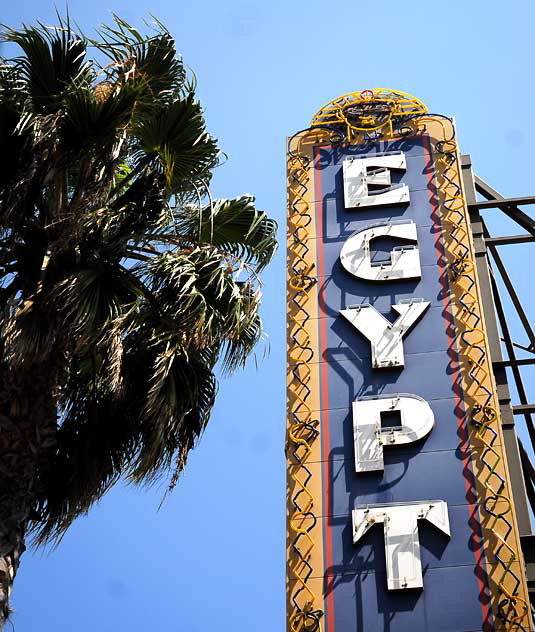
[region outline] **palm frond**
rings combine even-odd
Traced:
[[[162,170],[166,177],[168,192],[173,194],[192,189],[192,182],[200,178],[210,179],[211,170],[217,165],[219,154],[216,142],[207,132],[201,106],[191,93],[184,98],[176,99],[163,105],[158,109],[143,113],[133,125],[132,133],[137,139],[137,148],[143,155],[152,154],[156,155]]]
[[[207,204],[199,211],[198,207],[191,205],[178,209],[177,216],[178,230],[182,234],[194,237],[201,243],[206,243],[214,245],[250,264],[255,264],[259,271],[270,262],[274,255],[277,247],[276,235],[277,223],[268,217],[265,212],[256,209],[253,196],[246,195],[235,199],[227,200],[218,200],[211,204]]]
[[[38,543],[44,544],[60,539],[75,518],[87,512],[93,504],[99,500],[124,471],[125,465],[132,457],[138,432],[135,418],[129,416],[125,401],[102,391],[95,380],[96,359],[89,357],[72,364],[66,398],[69,404],[63,412],[62,423],[56,435],[56,447],[53,458],[44,467],[36,509],[37,519],[31,524]]]
[[[216,379],[203,354],[193,354],[185,353],[180,345],[168,341],[165,345],[157,348],[154,362],[152,366],[145,406],[141,414],[141,438],[139,451],[130,468],[131,479],[137,483],[151,483],[172,467],[174,460],[179,470],[183,469],[188,453],[194,446],[208,422],[217,391]]]
[[[165,183],[163,175],[154,170],[144,168],[136,177],[125,182],[128,176],[120,179],[116,197],[111,200],[108,206],[86,214],[86,226],[92,233],[96,229],[106,249],[121,244],[143,241],[146,234],[161,227],[166,221],[166,208]]]
[[[107,146],[116,142],[118,137],[124,133],[126,127],[130,121],[138,96],[135,86],[131,85],[124,86],[120,89],[113,90],[103,98],[99,98],[91,88],[75,85],[65,93],[62,99],[62,103],[64,114],[62,129],[63,145],[66,151],[86,152],[95,146]]]
[[[141,297],[142,289],[135,276],[123,268],[102,262],[95,262],[93,267],[80,268],[66,278],[51,291],[49,300],[55,302],[58,315],[67,330],[82,348],[92,345],[103,339],[114,322],[122,317]]]
[[[14,310],[11,316],[4,322],[3,335],[4,351],[3,360],[8,362],[15,370],[21,371],[33,365],[43,365],[56,345],[59,333],[57,320],[53,309],[43,295],[38,295],[30,298]]]
[[[131,81],[139,86],[143,95],[141,101],[144,106],[153,107],[155,100],[170,99],[185,95],[187,91],[187,76],[180,57],[178,57],[173,37],[161,23],[156,22],[157,32],[154,36],[143,37],[140,32],[118,16],[114,15],[114,26],[103,25],[99,31],[100,39],[91,40],[94,46],[112,60],[112,65],[105,67],[105,73],[121,82]]]
[[[14,96],[8,93],[9,88],[7,86],[0,94],[0,146],[2,150],[0,154],[0,191],[5,187],[13,187],[13,182],[19,172],[25,170],[32,161],[30,136],[27,131],[21,133],[17,130],[21,119],[21,107]]]
[[[40,23],[35,27],[23,25],[20,29],[5,28],[0,40],[17,44],[23,50],[23,55],[15,59],[16,65],[27,86],[27,90],[35,112],[47,112],[56,110],[61,100],[62,96],[72,83],[82,82],[90,84],[93,77],[92,64],[86,58],[86,43],[83,38],[73,32],[68,21],[60,20],[59,27],[48,27]]]
[[[239,308],[234,310],[235,318],[232,334],[225,342],[223,346],[222,367],[224,373],[231,374],[240,368],[244,367],[254,350],[262,339],[263,333],[262,322],[259,315],[260,301],[260,292],[252,288],[248,283],[244,283],[241,288],[241,296]]]

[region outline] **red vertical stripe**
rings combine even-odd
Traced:
[[[325,598],[327,613],[325,620],[326,624],[325,628],[326,632],[334,632],[334,591],[328,585],[327,570],[333,567],[332,536],[330,524],[329,510],[331,506],[331,497],[332,481],[331,464],[329,458],[330,446],[329,423],[328,374],[328,367],[323,357],[327,341],[327,322],[325,318],[321,318],[321,304],[318,308],[320,367],[321,412],[322,468],[322,473],[324,528],[324,589],[327,593]],[[325,274],[323,246],[322,190],[320,170],[315,168],[314,172],[315,182],[315,188],[314,195],[315,199],[318,273],[318,286]],[[319,147],[314,147],[314,158],[317,162]]]

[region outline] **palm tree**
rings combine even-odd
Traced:
[[[8,597],[28,532],[40,544],[58,540],[76,517],[85,512],[122,476],[136,483],[150,483],[167,474],[172,488],[208,421],[216,393],[215,364],[228,373],[243,365],[261,336],[259,272],[273,258],[276,223],[256,208],[252,197],[213,201],[207,186],[221,157],[215,141],[206,131],[202,111],[169,32],[158,22],[151,36],[144,36],[116,16],[113,26],[102,26],[95,41],[79,33],[66,18],[53,28],[42,25],[3,30],[3,41],[20,46],[21,56],[1,61],[0,72],[0,571],[0,628],[9,613]],[[87,57],[88,46],[100,63]]]

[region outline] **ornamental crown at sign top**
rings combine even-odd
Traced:
[[[384,89],[375,89],[349,93],[332,100],[320,109],[312,119],[311,126],[332,129],[339,129],[347,140],[366,133],[375,133],[377,137],[391,137],[397,134],[403,134],[403,126],[412,116],[426,114],[429,110],[420,100],[408,94],[396,90]]]

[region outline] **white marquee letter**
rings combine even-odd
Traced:
[[[362,279],[376,281],[386,281],[421,278],[420,256],[417,241],[417,235],[416,224],[411,221],[402,221],[404,222],[375,224],[367,227],[355,233],[348,238],[341,249],[340,258],[342,266],[355,277]],[[371,258],[370,244],[373,238],[390,237],[417,243],[407,246],[396,247],[390,252],[390,261],[373,264]]]
[[[346,309],[339,311],[353,326],[371,342],[372,354],[372,368],[395,368],[404,366],[403,337],[428,308],[430,303],[421,299],[412,299],[406,302],[401,302],[392,306],[400,315],[394,323],[390,322],[371,305],[367,304],[355,306],[350,306]]]
[[[343,175],[345,207],[349,208],[406,203],[410,201],[408,186],[404,184],[392,185],[390,169],[406,170],[406,159],[404,153],[400,152],[396,154],[380,154],[373,156],[359,157],[343,160]]]
[[[420,553],[420,545],[418,535],[418,519],[426,519],[449,537],[450,532],[447,502],[440,500],[432,500],[413,503],[401,503],[366,505],[360,505],[352,512],[353,526],[353,543],[356,544],[359,540],[374,524],[383,523],[384,529],[388,590],[395,590],[415,588],[423,588],[423,582]]]
[[[382,395],[358,398],[353,403],[353,420],[355,455],[355,472],[379,471],[384,469],[383,452],[383,446],[407,444],[417,441],[427,435],[431,430],[434,424],[434,414],[429,405],[424,399],[412,394],[400,394],[396,395]],[[382,427],[381,420],[381,413],[395,413],[399,413],[401,426]]]

